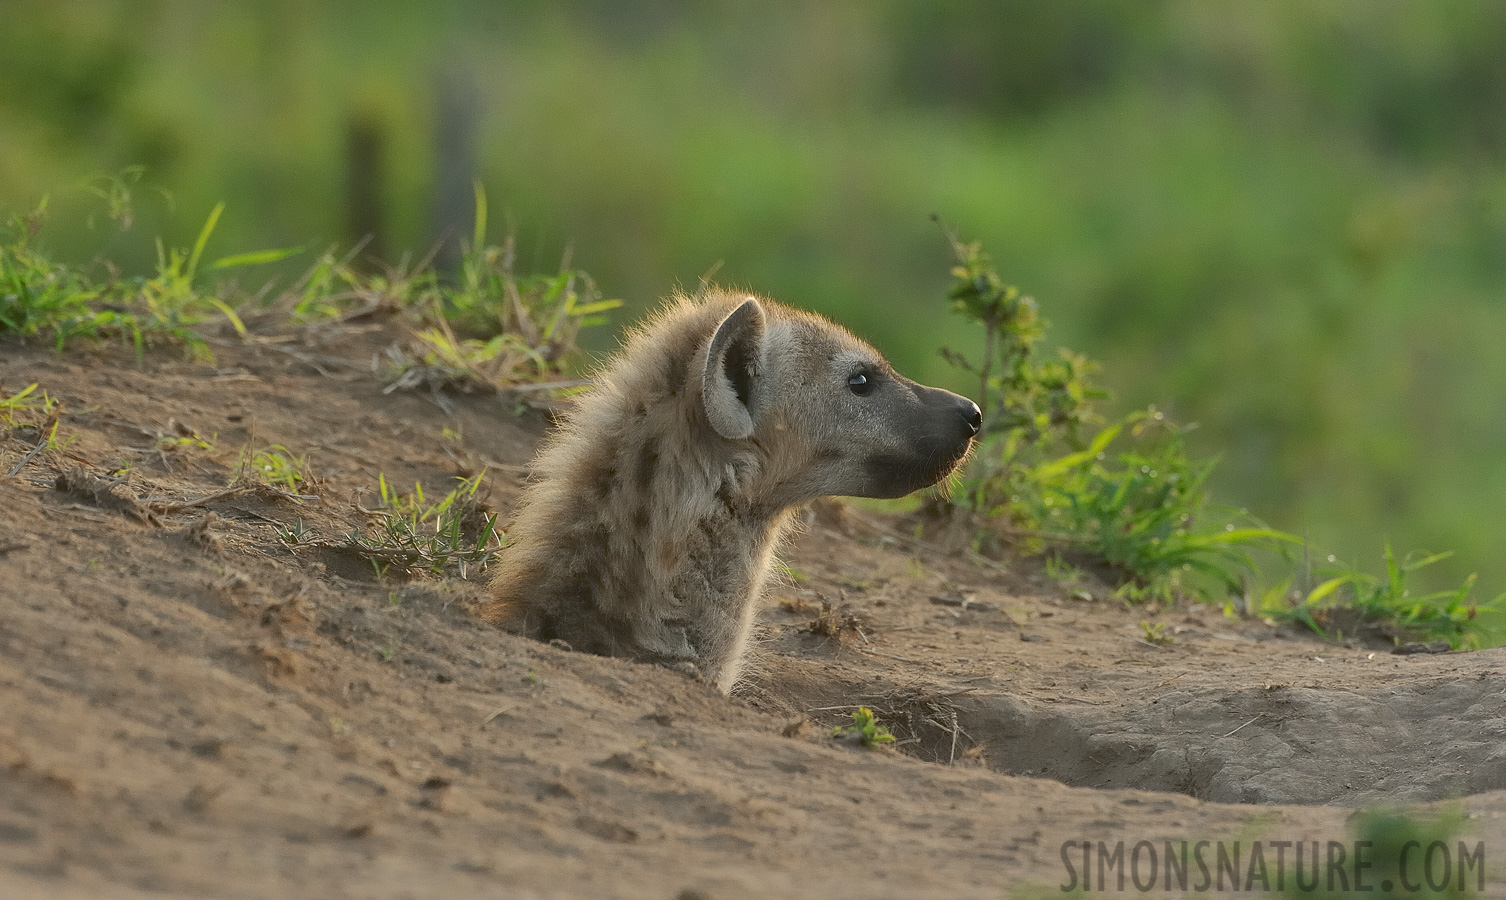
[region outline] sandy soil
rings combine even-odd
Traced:
[[[731,699],[673,671],[573,653],[482,627],[469,612],[483,590],[478,581],[377,578],[369,565],[330,546],[287,550],[274,530],[300,521],[331,544],[359,523],[379,477],[442,492],[483,467],[504,521],[547,417],[507,396],[450,396],[451,414],[423,395],[384,395],[368,361],[394,335],[371,325],[293,342],[219,346],[213,365],[104,347],[64,353],[0,342],[0,397],[34,382],[65,404],[59,433],[73,443],[23,462],[38,440],[34,428],[0,430],[0,897],[990,897],[1063,894],[1063,841],[1345,840],[1352,809],[1379,801],[1459,801],[1473,835],[1486,842],[1489,897],[1506,890],[1506,651],[1396,657],[1383,648],[1333,645],[1207,610],[1129,610],[1094,585],[1053,582],[1028,561],[978,561],[901,519],[822,504],[784,556],[791,571],[772,592],[750,681]],[[243,444],[307,453],[317,479],[304,502],[249,492],[185,507],[226,487]],[[901,739],[896,749],[870,750],[830,736],[857,704],[870,705]],[[158,435],[213,436],[214,449],[163,446]],[[1174,643],[1143,641],[1142,619],[1165,623]],[[130,480],[105,489],[90,480],[128,464]]]

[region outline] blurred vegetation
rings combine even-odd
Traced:
[[[1439,641],[1452,650],[1506,644],[1500,620],[1506,593],[1484,600],[1475,597],[1475,573],[1448,591],[1418,591],[1412,574],[1451,558],[1452,553],[1408,554],[1399,561],[1388,542],[1384,549],[1385,577],[1377,577],[1327,555],[1328,565],[1313,570],[1311,557],[1324,554],[1293,534],[1270,528],[1244,511],[1213,506],[1205,486],[1218,461],[1190,458],[1184,438],[1187,431],[1154,406],[1133,412],[1087,436],[1086,429],[1104,423],[1095,403],[1108,397],[1090,381],[1098,364],[1063,348],[1056,359],[1038,360],[1037,350],[1048,330],[1035,299],[1002,280],[979,243],[965,243],[946,233],[957,257],[949,296],[954,313],[982,328],[983,356],[975,362],[963,354],[943,348],[944,359],[976,377],[982,424],[977,446],[955,480],[959,490],[932,496],[929,508],[938,515],[965,514],[976,529],[975,546],[992,548],[1001,539],[1016,550],[1046,554],[1046,572],[1076,578],[1076,562],[1086,563],[1117,583],[1115,594],[1130,601],[1175,602],[1182,597],[1225,606],[1225,611],[1304,625],[1326,638],[1388,638],[1394,645]],[[1147,643],[1158,644],[1175,640],[1158,626],[1142,620]]]
[[[949,293],[953,311],[983,328],[983,355],[975,364],[964,355],[945,348],[944,359],[978,377],[976,396],[982,412],[981,438],[959,479],[961,490],[944,502],[977,515],[982,541],[1000,533],[1027,550],[1071,549],[1108,568],[1124,597],[1169,601],[1187,594],[1215,604],[1246,593],[1249,579],[1260,575],[1251,549],[1282,552],[1282,543],[1301,543],[1296,538],[1253,522],[1236,522],[1249,516],[1211,509],[1204,485],[1215,464],[1190,460],[1185,448],[1184,431],[1155,407],[1133,412],[1087,437],[1086,428],[1104,424],[1094,402],[1108,397],[1089,380],[1098,366],[1080,355],[1061,348],[1058,358],[1039,361],[1037,351],[1048,329],[1035,300],[1001,279],[978,243],[963,243],[948,232],[957,260]]]
[[[1385,544],[1457,550],[1416,576],[1439,590],[1478,570],[1485,586],[1506,585],[1506,559],[1496,554],[1506,484],[1506,377],[1506,148],[1506,4],[1485,0],[1424,4],[1384,0],[1079,0],[954,0],[945,4],[875,0],[768,7],[720,2],[450,1],[416,5],[256,0],[230,5],[171,0],[11,0],[0,84],[0,209],[29,210],[50,193],[52,218],[36,252],[79,264],[103,255],[144,279],[158,271],[154,235],[191,247],[217,201],[227,202],[205,258],[248,247],[354,245],[393,264],[452,236],[441,258],[458,268],[476,178],[517,234],[517,252],[529,272],[582,266],[638,309],[704,273],[836,316],[873,341],[911,376],[967,391],[979,382],[936,356],[936,347],[965,348],[970,327],[944,313],[948,248],[927,217],[935,211],[989,247],[1009,280],[1052,302],[1053,337],[1099,361],[1118,416],[1153,403],[1197,429],[1183,436],[1195,458],[1224,454],[1208,485],[1213,494],[1353,559],[1376,559]],[[124,199],[99,176],[137,165],[147,172]],[[279,270],[286,286],[310,264],[300,257],[238,274],[244,280]],[[101,193],[126,232],[101,222]]]

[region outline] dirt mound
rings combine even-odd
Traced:
[[[223,346],[214,365],[100,350],[64,354],[0,343],[0,388],[6,396],[33,382],[65,403],[59,430],[65,449],[35,453],[37,430],[12,427],[0,448],[0,894],[26,897],[847,896],[961,897],[1064,882],[1063,841],[1202,840],[1263,832],[1291,840],[1345,840],[1349,807],[1382,799],[1428,800],[1460,796],[1480,839],[1506,837],[1506,658],[1502,652],[1409,656],[1331,645],[1198,609],[1154,612],[1080,598],[1025,565],[978,562],[915,539],[912,526],[836,507],[820,508],[786,555],[790,573],[773,591],[751,677],[731,700],[675,672],[568,652],[481,627],[469,612],[482,591],[476,582],[386,575],[339,546],[385,479],[441,492],[483,468],[503,520],[548,417],[505,396],[448,397],[449,414],[421,395],[383,395],[366,362],[392,336],[375,329],[348,335],[340,356],[277,344]],[[313,480],[296,489],[231,491],[245,445],[307,454]],[[900,738],[898,751],[874,751],[830,738],[864,704]],[[1147,643],[1140,620],[1164,621],[1174,643]]]

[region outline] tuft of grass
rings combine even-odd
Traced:
[[[39,337],[53,342],[58,350],[79,339],[119,339],[133,345],[139,361],[148,345],[165,342],[185,347],[195,357],[208,360],[214,358],[197,327],[221,316],[244,336],[246,327],[228,303],[195,287],[206,247],[225,206],[219,203],[210,211],[191,249],[168,248],[158,240],[156,272],[152,276],[121,278],[112,270],[100,281],[80,269],[55,263],[34,247],[34,241],[46,218],[46,199],[31,213],[11,220],[9,234],[0,240],[0,334],[13,333],[25,338]],[[220,270],[273,261],[295,251],[274,250],[224,257],[207,264],[208,269]]]
[[[0,474],[14,476],[40,454],[60,451],[75,439],[76,435],[61,439],[58,435],[62,405],[44,391],[38,392],[38,383],[33,383],[13,394],[0,397],[0,442],[14,437],[32,447],[15,465],[0,470]]]
[[[296,551],[305,547],[316,546],[319,542],[318,535],[300,518],[291,526],[274,523],[274,532],[279,542],[283,544],[289,551]]]
[[[313,482],[306,455],[297,455],[279,443],[256,451],[247,446],[241,448],[236,469],[236,481],[262,483],[282,488],[291,494],[297,494],[305,485]]]
[[[1143,639],[1148,643],[1158,646],[1168,645],[1175,642],[1176,638],[1171,632],[1167,631],[1164,623],[1152,623],[1147,620],[1143,620],[1138,624],[1143,633]]]
[[[875,750],[886,744],[893,743],[896,739],[886,726],[880,724],[872,710],[865,706],[860,706],[852,713],[853,725],[837,726],[833,730],[832,737],[836,739],[849,738],[854,739],[863,746]]]
[[[218,438],[217,432],[206,438],[190,427],[181,423],[172,423],[170,432],[158,432],[156,439],[158,451],[191,450],[214,451]]]
[[[39,418],[49,420],[55,419],[60,409],[60,403],[48,395],[45,390],[38,393],[39,384],[35,382],[8,396],[0,396],[0,425],[7,427],[16,426],[19,417],[23,424],[33,423]]]
[[[420,389],[461,391],[492,390],[510,383],[527,380],[527,371],[536,376],[548,371],[548,363],[515,334],[499,334],[487,340],[457,337],[452,328],[441,318],[432,326],[418,331],[407,346],[394,346],[388,350],[389,367],[384,376],[388,391]]]
[[[425,261],[369,275],[351,264],[360,246],[342,256],[327,250],[293,286],[266,304],[237,293],[224,299],[202,286],[204,275],[276,262],[303,251],[299,248],[253,251],[207,260],[206,250],[225,208],[223,202],[212,207],[190,248],[167,247],[159,238],[154,274],[123,278],[107,263],[104,277],[50,260],[34,243],[47,217],[46,199],[27,215],[13,218],[0,239],[0,333],[51,341],[59,351],[74,341],[118,339],[132,345],[140,361],[148,347],[161,343],[181,346],[197,359],[214,359],[201,330],[209,321],[223,319],[244,339],[251,337],[243,315],[260,324],[314,326],[379,315],[400,315],[412,329],[412,339],[388,350],[387,389],[488,390],[552,380],[544,389],[579,386],[563,377],[576,352],[579,329],[600,325],[621,301],[603,298],[589,274],[569,267],[568,255],[556,274],[522,275],[515,268],[515,243],[487,244],[487,197],[477,184],[475,230],[453,284]],[[137,168],[88,187],[105,203],[107,214],[122,227],[130,226],[131,187],[141,176]]]
[[[1082,580],[1083,574],[1082,569],[1063,559],[1057,554],[1048,554],[1045,558],[1045,575],[1055,581],[1065,584],[1074,584]]]
[[[351,265],[356,249],[342,257],[327,250],[294,286],[273,301],[264,314],[295,326],[311,326],[377,315],[401,315],[413,325],[411,339],[388,348],[384,379],[387,390],[487,391],[561,377],[577,352],[576,339],[580,329],[606,323],[605,313],[621,305],[619,300],[603,298],[589,274],[570,267],[567,257],[556,274],[522,274],[517,271],[515,245],[510,237],[500,246],[487,244],[487,199],[479,184],[475,186],[476,211],[472,236],[464,251],[459,277],[452,282],[424,262],[369,274]]]
[[[1476,576],[1471,574],[1455,589],[1417,592],[1411,580],[1414,573],[1450,557],[1451,553],[1408,553],[1399,560],[1388,541],[1383,549],[1384,577],[1378,577],[1349,566],[1335,564],[1317,570],[1325,580],[1304,594],[1291,590],[1292,579],[1284,580],[1265,592],[1258,602],[1257,613],[1281,620],[1299,622],[1320,635],[1342,639],[1343,631],[1371,627],[1398,642],[1405,640],[1446,641],[1454,650],[1479,647],[1481,636],[1475,624],[1480,612],[1499,609],[1506,601],[1506,593],[1482,602],[1474,598]]]
[[[588,273],[570,268],[568,255],[555,275],[517,273],[515,243],[510,237],[500,246],[487,244],[487,201],[479,183],[475,187],[476,209],[472,239],[464,252],[459,282],[449,286],[432,277],[408,282],[413,295],[403,301],[417,310],[422,325],[410,344],[389,349],[388,390],[426,388],[432,390],[491,390],[563,375],[565,363],[577,353],[576,338],[581,329],[606,323],[605,313],[622,305],[620,300],[604,299]]]
[[[383,475],[379,475],[379,507],[360,510],[376,521],[370,529],[357,528],[346,537],[345,546],[370,562],[379,576],[394,568],[403,571],[424,571],[438,576],[451,572],[465,579],[473,568],[484,569],[501,548],[503,536],[496,526],[497,515],[490,511],[480,493],[484,472],[470,478],[460,478],[458,486],[436,502],[428,501],[420,484],[415,484],[413,491],[405,494],[392,488]]]
[[[1153,408],[1130,415],[1098,432],[1086,448],[1016,470],[1019,518],[1043,541],[1082,545],[1124,578],[1119,593],[1132,599],[1169,600],[1181,594],[1212,601],[1242,591],[1246,580],[1259,574],[1255,551],[1279,551],[1280,546],[1301,543],[1294,536],[1266,527],[1240,512],[1212,505],[1204,485],[1215,463],[1189,460],[1184,443],[1186,429],[1168,421]],[[1109,451],[1116,443],[1128,444],[1114,454]]]

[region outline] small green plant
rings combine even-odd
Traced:
[[[44,391],[37,393],[38,384],[34,383],[9,396],[0,396],[0,441],[13,435],[32,445],[32,449],[14,466],[0,470],[0,474],[15,475],[40,454],[61,451],[75,439],[76,435],[61,439],[58,435],[62,405]]]
[[[115,311],[100,309],[102,290],[77,270],[54,263],[35,250],[31,245],[46,219],[48,203],[45,198],[29,215],[12,218],[8,238],[0,243],[0,333],[10,332],[25,337],[45,335],[55,340],[59,349],[72,336],[99,334],[114,327],[117,332],[130,330],[117,325]]]
[[[1030,528],[1038,534],[1066,536],[1060,542],[1084,545],[1126,578],[1119,592],[1133,599],[1169,600],[1180,593],[1214,601],[1241,590],[1245,580],[1259,572],[1253,550],[1274,551],[1281,545],[1300,543],[1295,537],[1267,527],[1238,512],[1211,505],[1204,485],[1214,463],[1193,464],[1185,451],[1184,432],[1154,408],[1131,415],[1099,432],[1085,449],[1020,470],[1017,487]],[[1107,449],[1121,436],[1131,445],[1111,458]]]
[[[1184,431],[1153,407],[1105,426],[1093,403],[1107,395],[1090,383],[1098,365],[1065,349],[1054,359],[1040,360],[1038,350],[1047,326],[1034,300],[1001,279],[978,243],[965,244],[947,232],[956,260],[949,297],[954,311],[983,328],[983,355],[976,366],[960,354],[944,350],[945,359],[976,376],[983,417],[982,445],[963,474],[954,502],[1022,539],[1026,549],[1038,551],[1051,546],[1074,546],[1090,552],[1123,577],[1122,594],[1133,599],[1165,599],[1187,594],[1214,601],[1240,589],[1244,580],[1258,571],[1252,549],[1272,550],[1297,539],[1209,504],[1204,485],[1213,463],[1194,463],[1185,452]]]
[[[191,429],[181,428],[179,432],[172,434],[160,434],[157,439],[157,448],[164,451],[194,449],[208,451],[213,451],[217,441],[217,433],[205,438]]]
[[[421,388],[458,390],[491,389],[513,382],[527,380],[526,366],[535,377],[549,370],[545,358],[515,334],[500,334],[484,341],[472,338],[459,338],[444,319],[438,319],[433,326],[418,331],[409,346],[393,348],[389,353],[388,390]]]
[[[1451,553],[1422,554],[1410,553],[1399,560],[1388,542],[1383,551],[1385,577],[1377,577],[1351,567],[1334,565],[1318,571],[1326,579],[1304,595],[1292,595],[1290,578],[1278,584],[1261,596],[1257,612],[1274,618],[1300,622],[1324,637],[1346,628],[1353,630],[1364,625],[1378,626],[1395,640],[1446,640],[1455,650],[1478,646],[1479,634],[1474,626],[1479,612],[1498,608],[1506,599],[1506,593],[1484,602],[1473,599],[1476,576],[1472,574],[1454,589],[1415,593],[1410,580],[1414,573],[1450,557]]]
[[[287,526],[280,524],[274,524],[274,531],[278,540],[292,552],[318,543],[318,536],[312,529],[307,527],[300,517],[293,525]]]
[[[44,391],[38,392],[38,383],[32,383],[14,394],[0,398],[0,425],[9,427],[15,425],[19,416],[25,421],[30,422],[39,416],[45,419],[55,418],[56,411],[60,408],[59,402],[52,398]]]
[[[1083,576],[1082,569],[1066,561],[1056,554],[1048,554],[1045,559],[1045,574],[1053,580],[1065,583],[1073,583],[1081,580]]]
[[[404,271],[391,272],[387,275],[365,275],[352,266],[352,261],[361,249],[359,245],[341,257],[332,248],[323,252],[300,280],[272,302],[270,312],[276,317],[283,317],[291,324],[301,326],[328,322],[342,317],[395,309],[413,292],[410,280]]]
[[[1158,646],[1174,643],[1176,639],[1172,633],[1166,630],[1164,623],[1152,623],[1147,620],[1143,620],[1138,624],[1143,633],[1143,639],[1148,643]]]
[[[379,507],[361,510],[375,519],[375,528],[353,530],[346,538],[346,546],[371,562],[379,575],[394,567],[404,571],[425,571],[437,575],[452,570],[464,579],[472,567],[483,568],[494,558],[502,543],[502,534],[496,527],[496,514],[490,512],[480,494],[484,472],[468,479],[459,479],[460,485],[435,503],[428,502],[420,483],[409,493],[401,493],[392,488],[383,475],[379,475]]]
[[[836,726],[833,730],[832,738],[854,738],[864,747],[876,749],[886,744],[893,743],[896,739],[886,726],[880,724],[872,710],[864,706],[860,706],[852,714],[853,724],[846,726]]]
[[[297,455],[282,445],[273,445],[263,449],[252,451],[249,446],[242,448],[237,466],[238,480],[249,480],[282,488],[291,493],[296,493],[307,483],[312,481],[306,455]]]
[[[1097,364],[1069,351],[1059,351],[1058,359],[1038,361],[1038,347],[1048,324],[1039,314],[1036,300],[1001,279],[978,243],[964,244],[950,230],[946,234],[957,259],[948,296],[954,312],[983,327],[984,348],[981,362],[976,366],[961,354],[943,349],[942,354],[951,364],[976,375],[985,435],[1014,437],[1020,446],[1036,445],[1048,437],[1080,449],[1083,429],[1101,421],[1090,403],[1107,395],[1090,383]],[[985,477],[972,484],[978,504],[984,508],[1008,502],[1009,495],[994,477]]]

